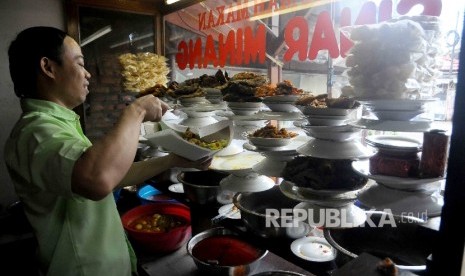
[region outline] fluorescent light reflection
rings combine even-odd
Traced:
[[[80,46],[82,47],[90,43],[99,38],[112,31],[112,29],[110,25],[107,26],[97,31],[91,35],[86,38],[82,40]]]

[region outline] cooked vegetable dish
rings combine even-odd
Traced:
[[[136,230],[144,232],[157,233],[163,233],[167,232],[176,227],[183,225],[183,221],[178,217],[171,215],[155,213],[154,214],[148,215],[143,216],[137,219],[130,224],[130,227]]]
[[[225,139],[217,140],[213,140],[209,142],[202,140],[199,136],[188,129],[187,129],[185,133],[183,133],[182,138],[188,141],[189,142],[199,146],[205,148],[212,150],[219,150],[225,148],[229,142]]]

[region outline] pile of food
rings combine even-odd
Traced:
[[[256,93],[257,88],[268,83],[268,80],[266,76],[257,74],[252,72],[240,72],[233,76],[221,89],[224,101],[231,102],[261,102],[262,100]]]
[[[146,89],[138,94],[137,97],[140,97],[151,94],[156,97],[163,97],[169,92],[167,91],[172,91],[176,90],[179,85],[176,81],[171,81],[168,85],[168,87],[165,86],[161,84],[157,84],[154,86]]]
[[[119,61],[122,67],[122,71],[124,90],[137,93],[144,91],[157,85],[157,84],[165,86],[168,82],[167,76],[170,71],[167,65],[167,59],[163,56],[148,52],[140,53],[135,54],[127,53],[119,56]]]
[[[299,156],[288,162],[283,172],[283,178],[294,183],[296,186],[310,188],[317,190],[337,189],[352,190],[363,187],[366,183],[368,179],[355,173],[352,167],[352,160],[339,160],[323,159],[311,157],[307,157]]]
[[[419,81],[415,75],[415,71],[425,63],[424,59],[428,56],[427,49],[427,42],[425,39],[425,33],[421,25],[411,20],[400,20],[396,22],[386,22],[379,24],[368,26],[364,25],[353,29],[350,36],[351,40],[355,43],[346,59],[346,64],[350,69],[346,70],[355,96],[365,99],[399,99],[414,98],[418,97]]]
[[[266,126],[257,130],[250,134],[250,137],[271,138],[292,138],[298,135],[297,134],[297,133],[287,131],[285,128],[278,129],[277,127],[270,124],[267,124]]]
[[[133,221],[129,226],[134,229],[138,231],[154,233],[165,233],[176,227],[183,225],[183,222],[181,218],[171,215],[155,213],[155,214],[143,216]]]
[[[203,88],[212,88],[219,87],[227,83],[229,78],[226,72],[224,74],[220,69],[214,74],[216,75],[210,76],[205,74],[197,78],[190,79],[183,82],[178,85],[176,89],[170,90],[167,93],[169,96],[175,99],[184,98],[203,97],[207,94]]]
[[[345,97],[333,98],[329,98],[327,94],[322,94],[315,96],[311,94],[300,97],[295,103],[295,105],[302,106],[310,106],[316,108],[334,108],[351,109],[359,107],[360,103],[355,100],[356,99]]]
[[[220,150],[224,148],[228,145],[228,141],[225,139],[209,141],[208,142],[201,139],[198,135],[188,129],[182,134],[182,138],[189,142],[201,147],[206,148],[212,150]]]
[[[284,80],[284,81],[275,85],[270,84],[266,84],[261,86],[256,89],[256,93],[254,94],[258,97],[266,97],[282,95],[301,95],[305,92],[304,91],[293,86],[291,82],[287,80]]]

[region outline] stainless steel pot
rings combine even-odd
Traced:
[[[233,201],[234,205],[241,211],[241,219],[244,223],[248,231],[256,235],[266,238],[288,238],[295,239],[305,236],[311,230],[309,225],[303,222],[296,220],[293,215],[293,209],[299,202],[285,196],[281,191],[277,185],[266,191],[251,193],[238,193],[234,196]]]
[[[196,265],[203,275],[205,274],[210,275],[238,275],[242,276],[249,275],[259,266],[261,260],[265,257],[269,250],[260,249],[256,248],[258,257],[252,262],[234,266],[227,266],[215,264],[212,259],[211,262],[206,262],[199,259],[193,254],[193,250],[196,245],[200,242],[210,237],[219,236],[233,236],[238,237],[237,233],[225,228],[219,227],[206,230],[194,236],[188,241],[187,246],[187,250],[188,254],[192,257]]]
[[[217,196],[220,190],[219,184],[222,179],[229,175],[227,174],[216,171],[210,170],[205,171],[187,171],[178,173],[177,177],[178,181],[182,183],[185,195],[188,200],[193,203],[202,204],[217,203]]]

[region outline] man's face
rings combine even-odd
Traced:
[[[59,88],[59,100],[62,104],[71,109],[76,107],[84,102],[89,91],[88,89],[90,74],[84,67],[84,58],[80,47],[75,40],[70,37],[66,37],[63,44],[62,63],[58,68],[56,72],[56,83]]]

